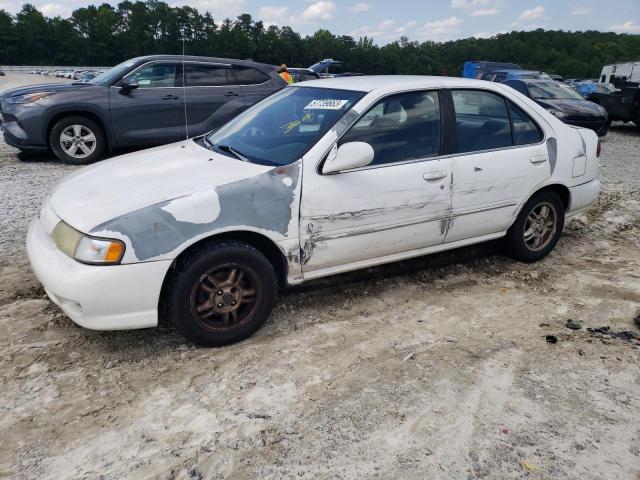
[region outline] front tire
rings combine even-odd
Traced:
[[[101,158],[106,145],[106,141],[105,136],[100,126],[94,121],[86,117],[80,116],[70,116],[61,119],[55,124],[51,130],[49,138],[49,146],[58,159],[65,163],[79,165],[93,163]]]
[[[555,246],[563,230],[565,209],[563,201],[557,193],[549,190],[536,193],[527,201],[515,222],[510,228],[505,239],[505,245],[511,257],[522,262],[530,263],[540,260],[548,255]]]
[[[277,295],[277,279],[272,265],[262,253],[245,243],[226,240],[207,244],[194,250],[178,261],[174,272],[168,281],[163,300],[164,308],[180,333],[198,345],[211,347],[227,345],[246,339],[262,327],[271,314]]]

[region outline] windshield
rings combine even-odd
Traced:
[[[90,83],[95,85],[104,86],[111,84],[114,80],[118,79],[128,71],[136,63],[130,60],[115,66],[92,79]]]
[[[253,163],[272,166],[287,165],[296,161],[322,136],[363,96],[364,92],[312,87],[288,87],[268,97],[208,136],[205,142],[213,149],[229,156]]]
[[[529,91],[533,99],[576,99],[583,100],[580,94],[570,87],[553,82],[541,82],[537,83],[532,83],[528,84]]]

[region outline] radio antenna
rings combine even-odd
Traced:
[[[185,54],[185,28],[183,27],[181,28],[182,46],[182,81],[183,103],[184,108],[185,130],[186,138],[188,141],[189,137],[188,117],[187,110],[187,95],[186,91]]]

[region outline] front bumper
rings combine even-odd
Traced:
[[[67,316],[80,326],[95,330],[115,330],[154,327],[158,322],[158,302],[163,281],[172,262],[170,260],[111,266],[97,266],[82,264],[62,253],[55,245],[40,218],[32,221],[27,238],[27,252],[32,269],[51,300],[61,308]]]
[[[40,117],[40,109],[33,108],[27,112],[23,121],[19,121],[14,111],[5,104],[0,104],[0,133],[2,133],[6,143],[11,146],[21,150],[40,151],[47,151],[47,146],[45,141],[40,135],[35,133],[42,125],[42,121]]]
[[[597,178],[583,184],[572,187],[570,187],[570,195],[571,201],[569,209],[566,213],[566,217],[569,218],[585,210],[593,203],[597,200],[601,189],[601,183]]]

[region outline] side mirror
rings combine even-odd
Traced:
[[[139,82],[134,79],[128,78],[124,78],[120,83],[121,90],[125,93],[131,91],[129,90],[137,89],[139,86]]]
[[[374,160],[374,150],[367,142],[348,142],[337,148],[332,149],[327,158],[322,169],[323,174],[333,173],[369,165]]]

